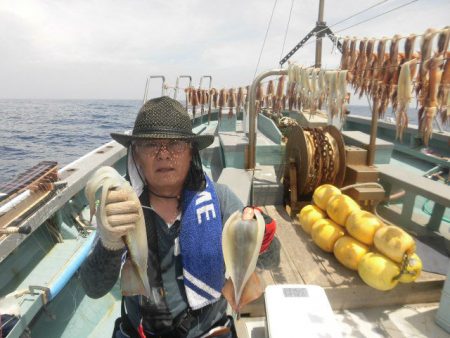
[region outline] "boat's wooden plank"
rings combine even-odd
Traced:
[[[445,277],[439,280],[429,281],[417,281],[413,283],[397,285],[394,289],[387,291],[379,291],[366,285],[351,285],[340,287],[326,287],[325,291],[333,310],[338,310],[384,306],[438,302],[440,299]]]
[[[296,232],[301,229],[294,229],[290,221],[290,216],[286,213],[282,213],[274,206],[266,206],[265,210],[269,216],[275,220],[277,224],[277,235],[280,240],[282,250],[286,252],[295,269],[296,269],[301,278],[297,283],[312,283],[325,286],[329,285],[326,274],[323,273],[323,266],[318,262],[316,260],[309,249],[309,243]]]
[[[301,230],[298,224],[292,223],[290,217],[282,206],[268,206],[266,209],[269,215],[277,221],[277,233],[281,241],[282,246],[288,253],[291,260],[301,276],[305,284],[311,284],[325,286],[348,284],[354,282],[354,273],[343,267],[337,262],[332,254],[324,252],[314,244],[309,236]]]
[[[274,240],[278,241],[279,247],[280,247],[279,252],[280,257],[278,266],[270,267],[269,271],[271,278],[266,280],[266,285],[273,284],[304,284],[305,281],[300,274],[296,267],[295,263],[292,259],[290,254],[287,248],[281,245],[281,240],[278,231],[279,224],[277,222],[277,234]],[[265,206],[263,209],[265,213],[269,214],[270,212]]]

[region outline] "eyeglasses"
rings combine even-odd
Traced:
[[[174,139],[176,140],[171,140],[167,142],[155,141],[138,141],[132,142],[138,152],[146,156],[155,156],[162,151],[162,148],[166,149],[170,153],[173,155],[182,153],[190,146],[190,142],[182,140],[178,140]]]

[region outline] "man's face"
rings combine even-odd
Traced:
[[[182,140],[172,139],[150,139],[143,141],[136,141],[134,144],[134,150],[136,155],[137,161],[144,173],[145,178],[151,189],[159,190],[168,188],[173,189],[178,189],[182,188],[190,166],[192,155],[190,143]]]

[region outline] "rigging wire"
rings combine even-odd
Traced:
[[[419,1],[417,0],[413,0],[409,2],[396,7],[392,9],[377,15],[373,17],[362,21],[347,27],[340,30],[336,31],[336,33],[352,28],[358,25],[372,20],[381,16],[389,13],[401,8],[409,5],[413,3]]]
[[[294,0],[291,0],[291,5],[288,20],[284,37],[281,53],[280,58],[281,59],[283,58],[284,50],[287,37],[287,36],[289,29],[290,21],[293,8],[294,2]],[[387,1],[389,0],[385,0],[383,1]]]
[[[354,14],[344,19],[333,24],[329,26],[329,28],[333,27],[350,19],[371,9],[376,7],[390,0],[383,0],[369,7]]]
[[[254,75],[253,80],[256,78],[257,72],[260,62],[261,58],[264,48],[268,34],[273,16],[277,3],[278,0],[275,0],[274,2],[274,6],[273,6],[271,15],[269,21],[268,25],[263,42],[256,67]]]
[[[415,2],[420,1],[418,0],[413,0],[409,2],[396,7],[392,9],[385,12],[379,14],[375,16],[361,21],[357,23],[339,30],[334,33],[338,33],[356,26],[367,22],[384,15],[409,5]],[[311,44],[316,42],[313,40],[304,44],[303,47],[304,47]],[[327,29],[327,28],[324,29],[316,33],[316,35],[323,31]],[[320,38],[316,38],[319,39],[323,39],[322,37]],[[337,35],[336,38],[338,38]]]

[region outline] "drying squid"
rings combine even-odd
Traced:
[[[135,223],[135,227],[129,230],[123,238],[128,250],[129,256],[122,268],[121,275],[121,284],[122,294],[127,296],[138,295],[143,295],[150,298],[150,287],[147,272],[148,249],[146,229],[142,208],[139,208],[139,218]],[[111,230],[114,228],[107,221],[105,204],[108,192],[117,189],[126,190],[134,203],[140,206],[140,202],[132,187],[114,168],[105,166],[97,170],[86,185],[85,192],[90,208],[91,220],[96,210],[96,191],[102,189],[100,204],[97,211],[97,215],[104,227]]]
[[[422,122],[420,123],[423,142],[427,146],[432,134],[432,130],[433,120],[436,114],[438,102],[437,101],[437,96],[440,82],[441,82],[442,71],[440,67],[443,61],[443,56],[435,56],[429,60],[429,65],[425,68],[429,68],[429,90],[423,115],[422,116]]]
[[[337,77],[337,93],[336,98],[337,108],[340,116],[340,120],[343,121],[345,118],[346,107],[347,89],[347,70],[342,70],[338,72]]]
[[[237,98],[236,114],[239,114],[241,110],[242,106],[244,102],[244,89],[243,87],[239,87],[237,93],[237,95],[236,100]]]
[[[266,94],[265,99],[265,106],[268,110],[271,105],[272,101],[272,97],[274,94],[274,87],[273,80],[269,80],[267,86]]]
[[[228,118],[232,118],[233,116],[233,108],[236,107],[236,92],[234,88],[230,88],[228,92],[228,108],[229,106]]]
[[[410,66],[413,64],[417,64],[418,60],[417,59],[413,59],[402,64],[399,77],[397,90],[397,94],[398,110],[396,116],[396,139],[402,140],[403,133],[404,129],[408,127],[408,116],[407,114],[410,101],[412,97],[413,84],[412,80],[415,74],[410,70],[415,69]]]
[[[353,85],[355,89],[355,94],[361,86],[363,73],[366,65],[367,59],[365,49],[366,51],[367,40],[368,42],[367,38],[364,38],[364,39],[360,41],[359,48],[358,57],[357,55],[356,63],[352,85]]]
[[[326,74],[327,89],[328,95],[328,107],[329,113],[331,117],[332,118],[337,115],[339,110],[337,102],[337,91],[338,71],[328,71]]]
[[[447,55],[442,76],[441,81],[439,88],[438,95],[439,113],[441,120],[443,124],[449,123],[450,119],[450,111],[448,107],[450,106],[450,52],[447,52],[446,56]]]
[[[262,85],[262,83],[259,83],[256,90],[256,112],[259,113],[262,107],[263,102],[264,98],[264,91]]]
[[[355,37],[353,37],[350,43],[349,58],[348,56],[349,62],[347,66],[347,67],[350,72],[352,72],[353,76],[355,71],[356,61],[358,57],[358,52],[356,49],[357,42],[357,38]]]
[[[283,74],[278,80],[275,99],[275,104],[274,111],[278,114],[280,114],[282,109],[282,103],[284,91],[285,76]]]
[[[350,48],[349,50],[350,44],[350,39],[347,35],[347,37],[345,37],[342,45],[342,55],[341,59],[340,68],[342,70],[347,70],[348,68],[350,53]]]
[[[210,96],[212,100],[212,106],[215,108],[217,108],[218,104],[218,100],[219,94],[218,90],[215,88],[211,88],[210,91]]]
[[[436,33],[435,29],[430,28],[425,31],[421,44],[421,53],[420,51],[421,61],[419,67],[417,82],[416,87],[416,95],[418,98],[419,104],[418,119],[419,125],[419,129],[422,129],[423,114],[425,110],[426,100],[428,96],[429,88],[429,84],[428,71],[425,66],[426,62],[430,59],[432,51],[432,47],[433,39]]]
[[[220,91],[219,99],[218,100],[219,111],[218,113],[220,119],[222,115],[222,108],[225,107],[225,106],[227,102],[227,92],[225,88],[222,88]]]
[[[367,42],[365,54],[366,52],[366,65],[363,72],[361,82],[360,92],[359,97],[361,98],[364,94],[368,92],[370,85],[371,81],[371,77],[373,73],[374,64],[373,63],[374,58],[376,57],[374,53],[373,54],[375,41],[374,39],[371,39]]]
[[[380,101],[381,93],[382,71],[383,64],[385,60],[385,51],[387,39],[388,38],[384,37],[378,41],[377,50],[376,60],[373,64],[374,66],[371,83],[370,88],[370,92],[373,99],[378,102]],[[377,111],[377,109],[374,110]]]
[[[191,92],[191,96],[192,112],[194,118],[195,118],[196,110],[197,105],[198,107],[199,101],[199,94],[200,89],[198,90],[194,88],[192,88]]]

